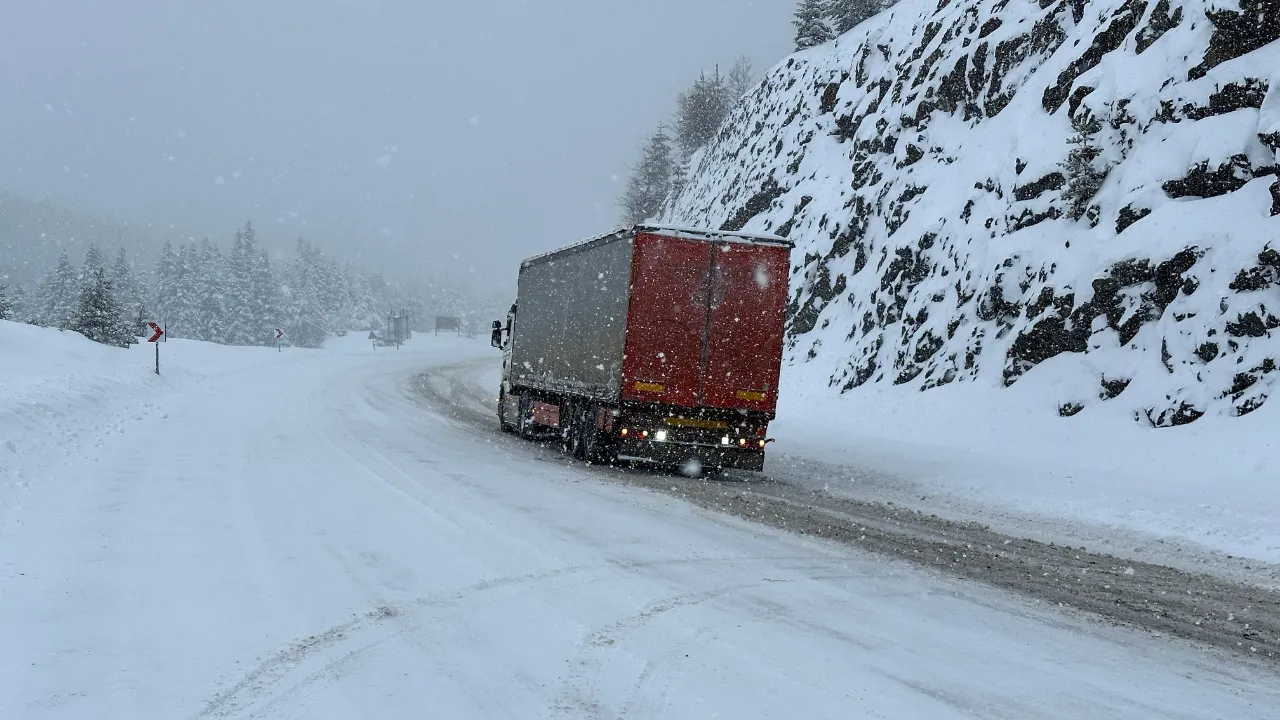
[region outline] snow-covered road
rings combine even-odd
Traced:
[[[985,588],[924,574],[901,564],[700,510],[669,497],[599,481],[588,471],[439,415],[412,389],[411,377],[427,368],[490,352],[481,342],[420,339],[404,352],[267,353],[191,384],[166,409],[121,425],[121,432],[92,437],[70,461],[52,460],[19,501],[0,510],[0,718],[714,717],[729,718],[1273,718],[1280,714],[1276,677],[1167,640],[1064,615]]]

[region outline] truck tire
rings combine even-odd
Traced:
[[[604,445],[604,435],[596,426],[597,406],[591,405],[585,415],[584,420],[583,443],[583,452],[582,459],[589,463],[596,464],[608,464],[609,460]]]
[[[587,430],[585,420],[585,405],[577,402],[569,401],[564,405],[564,415],[568,420],[563,432],[565,453],[576,459],[586,460],[585,447],[585,434]]]
[[[518,404],[519,412],[518,423],[516,428],[519,436],[526,440],[532,440],[535,436],[532,420],[532,399],[526,394],[523,393],[517,396],[519,399]]]
[[[503,432],[510,433],[514,431],[515,427],[505,421],[505,407],[508,400],[505,390],[500,390],[500,394],[498,402],[498,416],[500,427]]]

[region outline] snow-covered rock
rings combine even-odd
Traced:
[[[831,43],[798,53],[777,66],[740,104],[715,140],[692,159],[692,172],[663,219],[671,223],[773,232],[794,239],[789,361],[826,377],[834,393],[877,382],[926,389],[953,382],[981,382],[1006,387],[1061,353],[1082,353],[1090,371],[1057,383],[1061,415],[1073,415],[1098,402],[1132,403],[1131,416],[1156,426],[1186,424],[1207,414],[1236,415],[1253,411],[1273,392],[1280,347],[1280,169],[1280,0],[906,0]],[[1148,393],[1123,400],[1128,383],[1141,375]]]

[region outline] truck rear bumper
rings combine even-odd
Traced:
[[[635,441],[624,440],[617,445],[617,458],[622,461],[640,462],[669,467],[678,467],[690,460],[695,460],[705,467],[745,470],[758,472],[763,470],[764,455],[762,451],[746,450],[737,448],[673,442]]]

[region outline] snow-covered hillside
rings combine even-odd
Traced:
[[[1275,0],[1098,0],[906,0],[832,43],[796,54],[774,69],[742,102],[716,139],[694,158],[691,176],[664,219],[682,224],[775,232],[795,239],[790,361],[828,378],[833,393],[876,382],[925,389],[961,380],[1009,386],[1028,372],[1062,372],[1054,400],[1061,415],[1075,415],[1102,401],[1123,405],[1132,418],[1159,426],[1185,424],[1205,414],[1247,414],[1265,401],[1277,378],[1280,260],[1280,3]],[[1035,370],[1043,361],[1066,353],[1076,360]]]

